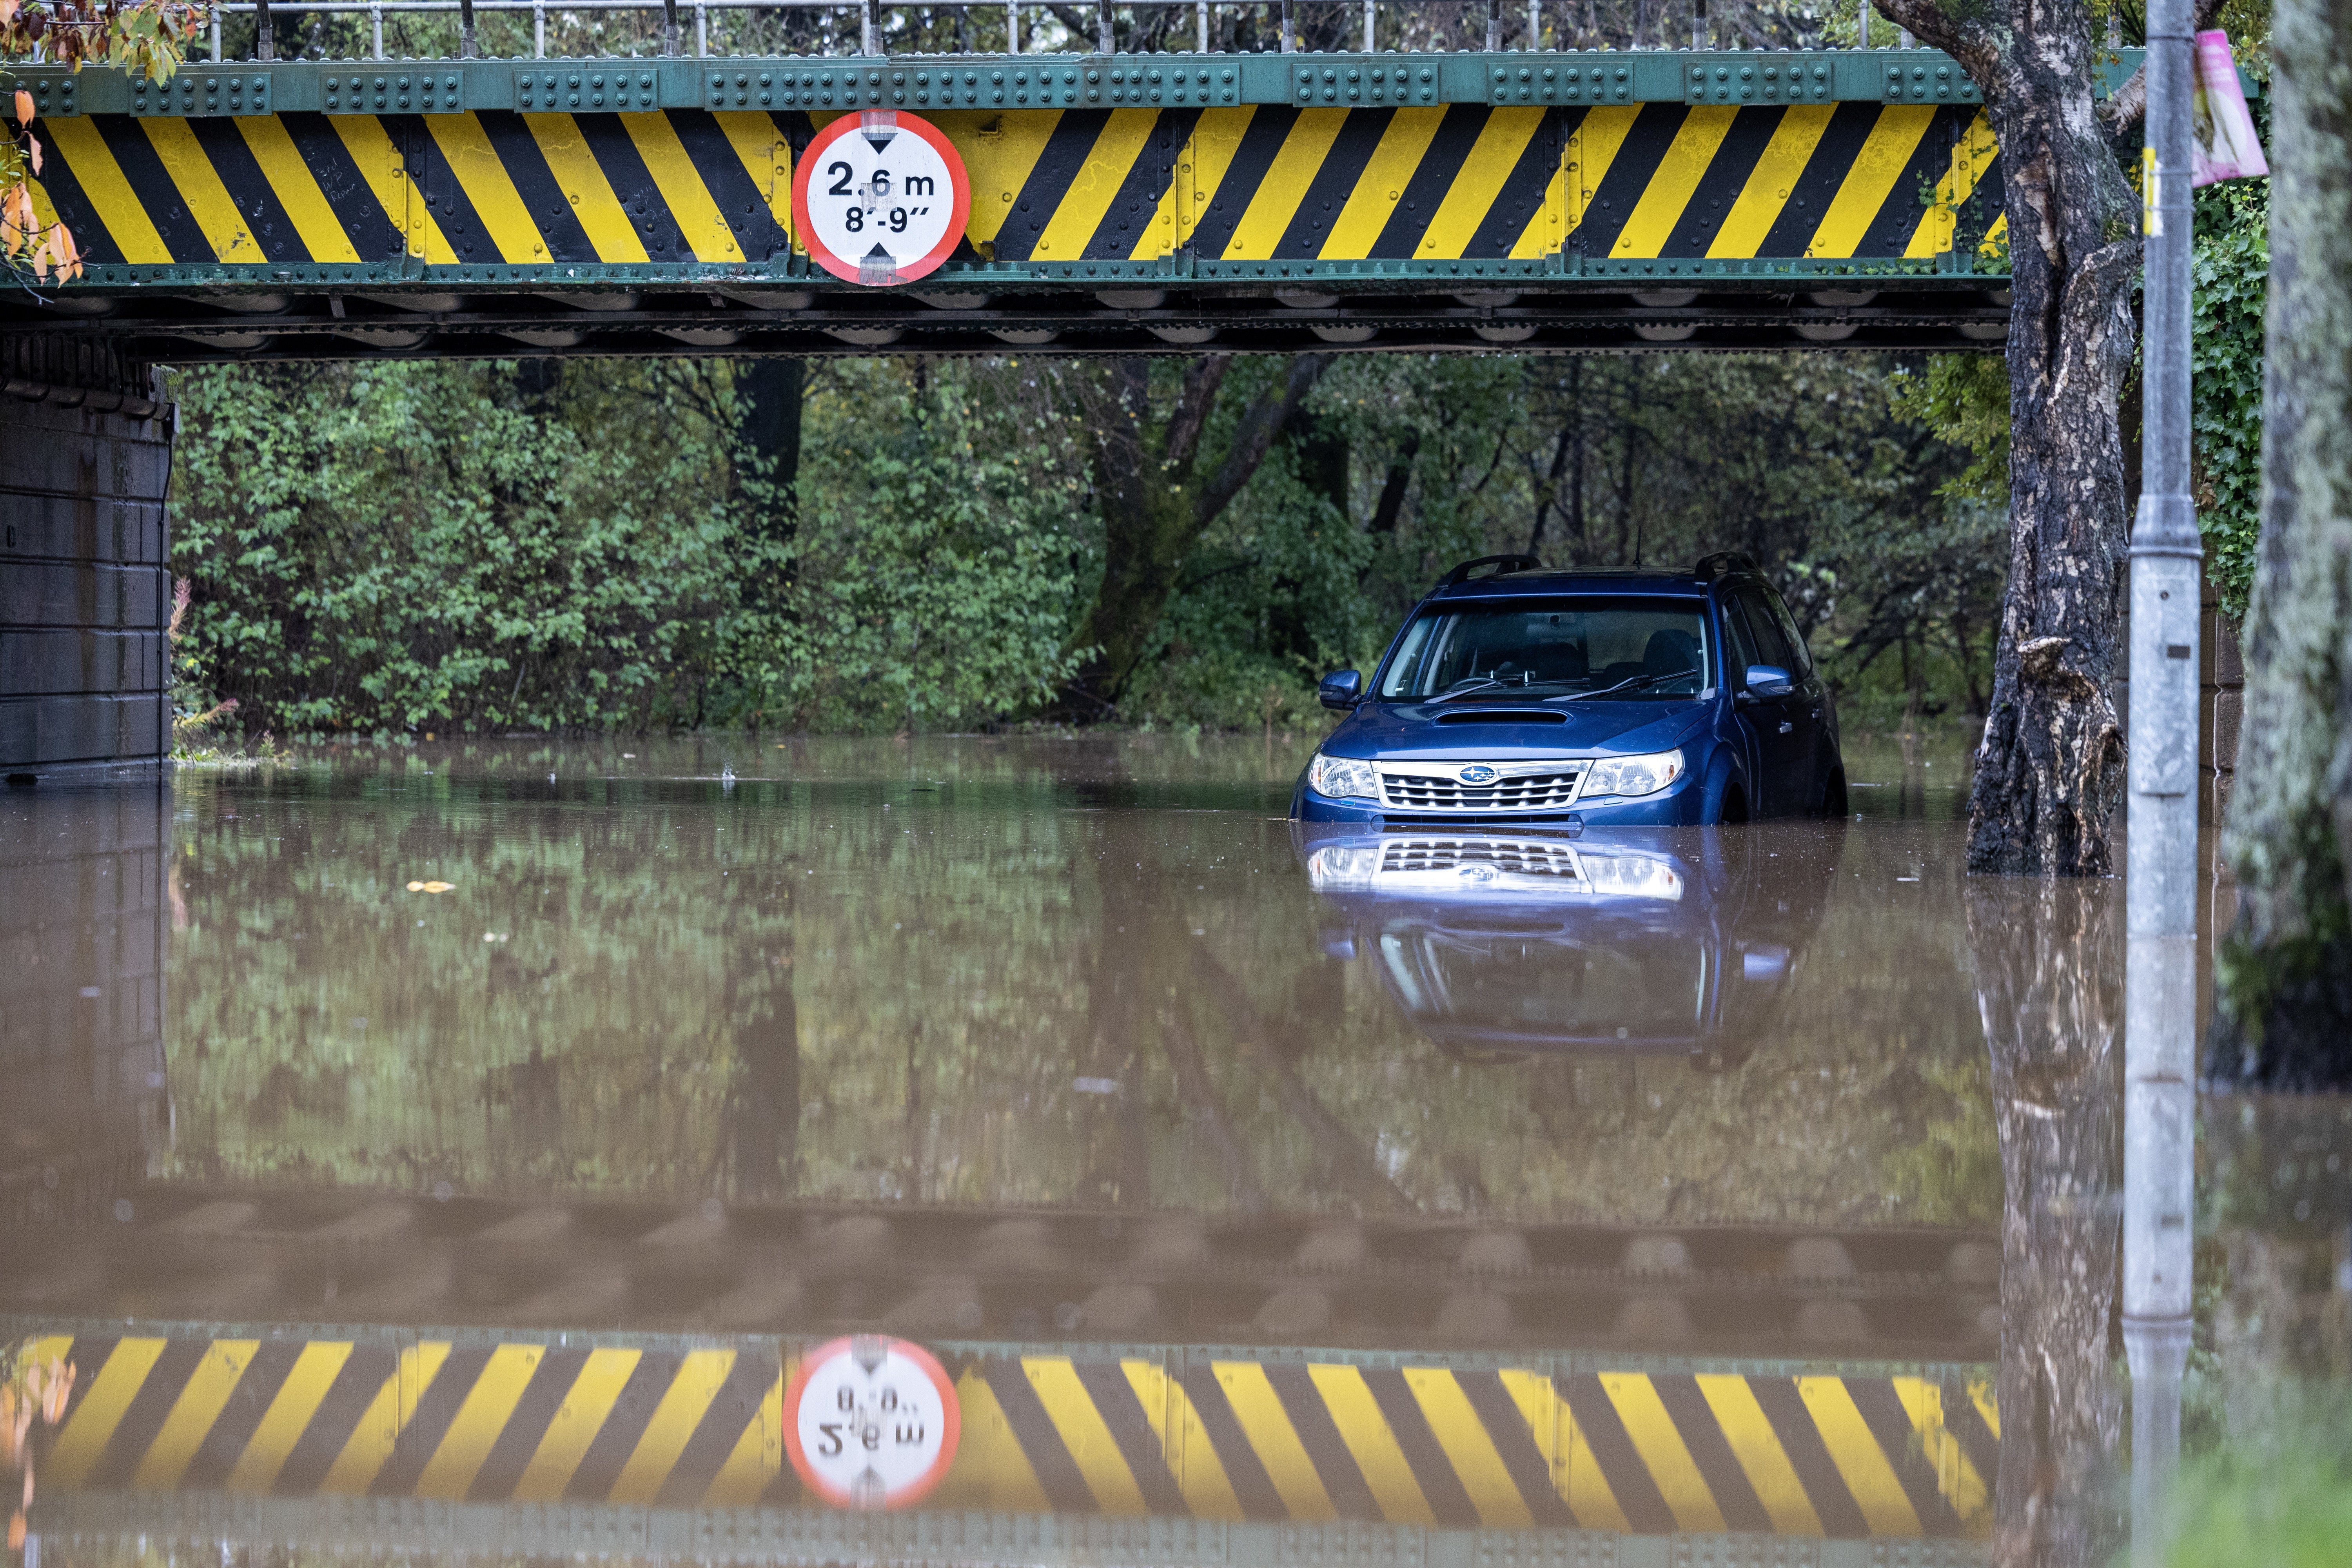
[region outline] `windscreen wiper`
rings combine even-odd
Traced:
[[[1647,674],[1632,678],[1601,690],[1573,693],[1559,697],[1541,700],[1547,702],[1565,702],[1608,695],[1626,689],[1686,676],[1689,671],[1678,671],[1669,675]]]
[[[1431,705],[1445,702],[1491,687],[1504,685],[1503,681],[1496,677],[1478,678],[1475,683],[1461,686],[1429,700]]]

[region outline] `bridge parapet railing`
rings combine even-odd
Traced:
[[[209,39],[195,65],[297,59],[393,60],[552,58],[977,56],[1190,52],[1202,54],[1543,51],[1601,48],[1628,54],[1664,53],[1675,40],[1661,19],[1652,38],[1594,32],[1559,0],[928,0],[919,6],[877,0],[321,0],[313,4],[226,0],[210,7]],[[1779,52],[1826,52],[1818,24],[1807,30],[1740,35],[1738,42]],[[1704,0],[1698,0],[1691,49],[1712,50]],[[1910,50],[1910,37],[1882,27],[1876,41]],[[1868,53],[1872,37],[1866,14],[1851,31]]]
[[[1658,103],[1763,109],[1835,102],[1974,109],[1982,95],[1954,60],[1934,50],[1761,51],[1258,52],[897,52],[866,56],[776,51],[754,55],[341,58],[195,63],[161,85],[115,68],[21,64],[0,66],[11,85],[29,90],[42,117],[122,114],[199,118],[311,112],[454,114],[483,110],[635,111],[748,108],[822,111],[863,108],[1016,110],[1269,105],[1368,110],[1456,104],[1576,109]],[[2098,67],[2102,98],[2137,69],[2142,50],[2119,50]],[[686,10],[751,9],[751,0],[677,0]],[[531,12],[534,0],[476,0],[482,11]],[[656,9],[660,0],[586,0],[611,11]],[[320,11],[368,13],[368,0],[322,0]],[[595,74],[593,82],[544,74],[569,66]],[[457,0],[398,0],[419,10],[451,7]],[[824,0],[784,0],[785,6],[821,10]]]

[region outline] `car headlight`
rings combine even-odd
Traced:
[[[1600,759],[1593,763],[1580,798],[1605,795],[1624,796],[1649,795],[1666,789],[1681,776],[1686,765],[1682,752],[1678,750],[1667,752],[1631,757]]]
[[[1310,788],[1328,797],[1378,799],[1380,791],[1377,771],[1370,762],[1329,756],[1318,752],[1310,763],[1308,777]]]

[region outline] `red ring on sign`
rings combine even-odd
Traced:
[[[952,213],[944,237],[931,251],[893,272],[892,282],[904,283],[922,279],[940,266],[965,235],[971,210],[971,188],[966,166],[954,146],[937,126],[919,116],[898,110],[845,111],[818,132],[794,166],[793,184],[793,215],[796,233],[813,259],[833,275],[849,283],[863,283],[858,262],[836,257],[817,235],[808,210],[807,187],[812,172],[820,167],[821,156],[835,142],[862,128],[867,115],[889,115],[897,131],[917,134],[935,150],[949,171],[953,195]]]
[[[910,1506],[928,1495],[947,1474],[960,1444],[961,1416],[954,1385],[937,1359],[919,1344],[886,1336],[857,1336],[881,1339],[887,1350],[912,1361],[930,1382],[940,1397],[941,1411],[941,1446],[938,1457],[925,1473],[885,1501],[887,1510]],[[802,1359],[785,1391],[782,1406],[782,1435],[789,1458],[803,1483],[825,1500],[838,1507],[858,1507],[856,1498],[819,1475],[806,1455],[800,1441],[797,1413],[807,1383],[814,1371],[830,1361],[853,1353],[854,1337],[843,1337],[823,1344]]]

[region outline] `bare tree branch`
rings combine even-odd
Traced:
[[[1231,355],[1212,355],[1194,360],[1187,366],[1178,404],[1169,421],[1164,459],[1172,471],[1182,472],[1190,468],[1221,386],[1232,364]]]
[[[1204,520],[1216,518],[1245,483],[1271,445],[1303,402],[1331,359],[1330,355],[1312,354],[1295,357],[1282,384],[1265,393],[1242,417],[1223,466],[1199,500],[1199,516]]]
[[[2138,132],[2146,110],[2146,68],[2144,63],[2114,94],[2097,107],[2096,112],[2110,139],[2120,144]],[[2196,0],[2194,28],[2201,31],[2210,26],[2221,10],[2223,0]]]

